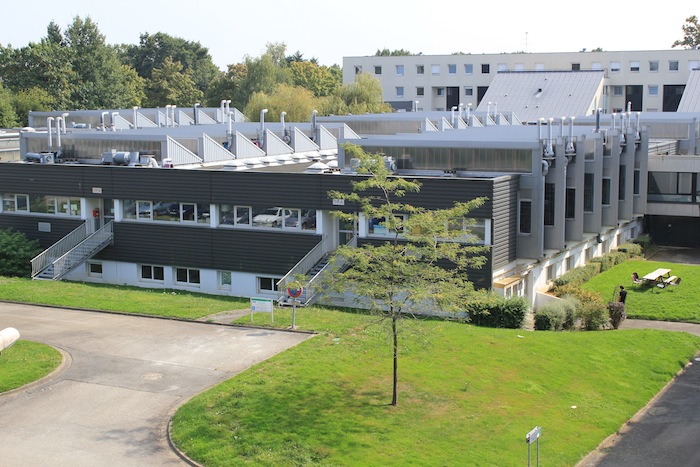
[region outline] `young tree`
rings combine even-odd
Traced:
[[[343,86],[340,91],[340,95],[347,106],[349,112],[355,114],[374,113],[391,112],[391,106],[383,101],[383,91],[381,83],[376,77],[366,73],[362,73],[356,77],[355,82]]]
[[[685,19],[685,23],[682,27],[684,34],[684,39],[675,41],[672,45],[672,47],[683,47],[688,49],[697,48],[700,44],[700,27],[697,16],[693,15]]]
[[[0,276],[17,276],[28,277],[31,273],[31,259],[40,253],[41,249],[37,240],[29,240],[24,233],[16,231],[10,228],[6,230],[0,230]]]
[[[366,243],[360,247],[342,246],[335,252],[331,262],[336,266],[346,265],[348,269],[338,268],[328,284],[331,290],[352,293],[360,305],[368,307],[386,323],[390,331],[393,363],[392,406],[398,405],[398,376],[399,340],[401,319],[425,312],[454,312],[462,309],[473,290],[473,285],[468,281],[467,269],[480,267],[485,261],[483,247],[470,242],[473,238],[468,227],[474,222],[468,215],[486,201],[482,198],[456,203],[451,208],[430,210],[403,202],[404,195],[418,192],[422,186],[419,182],[393,176],[380,155],[367,154],[357,146],[346,144],[344,148],[347,157],[356,158],[359,162],[358,173],[367,176],[354,184],[351,193],[333,191],[328,194],[332,199],[341,199],[358,206],[365,219],[385,234],[387,241]],[[353,219],[354,214],[336,213],[342,218]]]

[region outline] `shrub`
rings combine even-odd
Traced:
[[[645,234],[643,234],[633,240],[633,244],[638,244],[641,248],[643,253],[646,254],[647,251],[651,248],[653,244],[651,239],[649,235]]]
[[[625,305],[624,303],[612,301],[608,303],[608,311],[609,315],[610,323],[614,329],[618,329],[618,328],[622,321],[626,318],[625,309]]]
[[[566,273],[553,281],[555,288],[559,288],[568,285],[579,285],[587,281],[602,271],[600,263],[594,262],[590,262],[584,266],[575,268]]]
[[[472,324],[487,327],[517,329],[522,327],[529,307],[526,300],[521,297],[516,297],[506,298],[496,294],[489,292],[478,294],[466,306],[466,311]]]
[[[585,330],[598,330],[607,325],[609,320],[608,312],[604,304],[599,300],[594,300],[590,301],[582,301],[581,305],[577,310],[577,318],[581,320],[581,328]]]
[[[626,253],[629,258],[642,256],[643,250],[642,245],[635,243],[628,243],[617,246],[618,251]]]
[[[31,259],[40,253],[41,249],[37,240],[29,240],[24,233],[16,231],[11,228],[6,230],[0,230],[0,276],[12,276],[29,277],[31,274]]]
[[[564,323],[566,319],[566,312],[562,306],[558,303],[552,303],[537,310],[534,315],[534,326],[535,330],[561,331],[564,327]]]

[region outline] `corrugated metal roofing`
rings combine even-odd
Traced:
[[[696,112],[700,111],[700,70],[691,70],[687,83],[677,110],[677,112]]]
[[[521,72],[499,72],[492,82],[477,108],[477,112],[487,112],[490,103],[497,106],[498,112],[514,112],[522,122],[535,122],[541,118],[555,118],[588,115],[598,106],[598,100],[602,94],[604,75],[603,71],[525,71]]]

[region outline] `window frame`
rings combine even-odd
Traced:
[[[405,66],[403,65],[395,65],[395,68],[396,76],[400,77],[404,76],[405,72]]]
[[[149,264],[139,264],[139,280],[142,282],[160,283],[164,283],[165,279],[165,268],[161,266]],[[148,270],[150,272],[147,276],[143,273]]]
[[[518,201],[518,234],[523,235],[532,235],[532,199],[528,198],[523,198]],[[523,208],[524,205],[528,205],[527,214],[525,217],[524,214],[525,210]],[[527,223],[527,230],[523,229],[525,220]]]
[[[179,267],[175,267],[174,274],[174,279],[175,284],[181,285],[194,286],[200,286],[201,282],[201,273],[200,269],[194,268]]]

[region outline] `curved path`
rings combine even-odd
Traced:
[[[4,467],[47,465],[56,466],[137,466],[188,465],[167,445],[167,425],[176,408],[194,395],[310,337],[306,334],[157,319],[115,314],[4,303],[0,303],[0,330],[10,326],[19,329],[22,339],[50,344],[69,354],[70,358],[63,370],[40,382],[0,396],[0,464]]]

